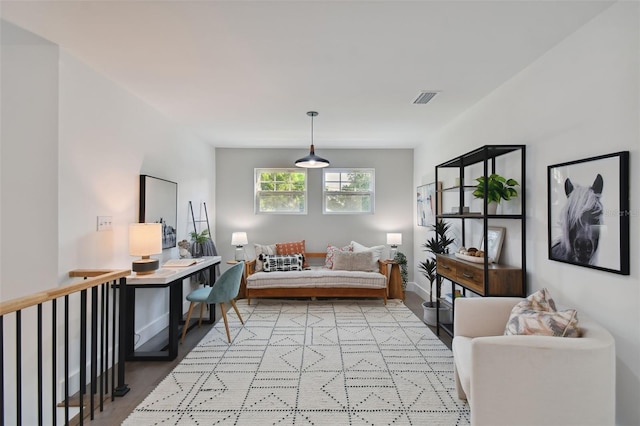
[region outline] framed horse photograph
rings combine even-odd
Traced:
[[[625,275],[630,274],[629,233],[629,151],[614,153],[548,166],[548,259]]]

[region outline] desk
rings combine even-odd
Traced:
[[[121,304],[120,315],[125,318],[124,340],[125,356],[126,361],[141,360],[173,360],[177,357],[178,351],[180,321],[182,317],[183,285],[183,280],[196,274],[208,268],[210,277],[215,281],[215,266],[221,262],[221,256],[203,257],[197,264],[188,267],[168,268],[161,268],[152,274],[144,275],[133,275],[126,278],[125,304]],[[168,343],[166,339],[162,342],[161,349],[153,351],[135,351],[135,300],[136,290],[145,288],[169,288],[169,310]],[[214,323],[214,307],[210,308],[208,323]]]

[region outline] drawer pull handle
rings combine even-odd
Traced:
[[[465,273],[461,274],[466,278],[472,279],[473,277],[473,275],[471,274]]]
[[[450,268],[449,267],[445,265],[441,265],[442,269],[444,269],[449,270]]]

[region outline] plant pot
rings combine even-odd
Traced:
[[[424,301],[422,304],[424,312],[423,320],[427,325],[436,326],[437,324],[436,311],[435,302]],[[451,311],[449,308],[441,306],[439,310],[440,323],[452,323],[452,318]]]
[[[191,246],[191,254],[192,258],[198,258],[203,257],[203,244],[194,241]]]
[[[487,214],[490,215],[494,215],[497,213],[498,203],[496,202],[489,202],[487,206]]]

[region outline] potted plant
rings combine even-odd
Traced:
[[[418,263],[418,268],[430,282],[430,300],[426,301],[422,304],[424,311],[424,321],[429,325],[436,326],[436,303],[434,300],[434,292],[433,285],[436,279],[436,264],[435,254],[445,254],[449,253],[448,247],[454,242],[454,238],[452,238],[448,235],[451,224],[440,220],[430,227],[434,234],[422,245],[429,254],[429,257],[424,261]],[[440,316],[448,314],[447,308],[440,308]]]
[[[519,185],[517,181],[510,178],[508,179],[499,175],[494,173],[487,177],[483,176],[476,178],[477,184],[473,194],[476,198],[487,199],[487,214],[495,214],[498,204],[502,200],[509,200],[513,197],[517,197],[517,192],[514,187]],[[485,195],[485,181],[487,188],[487,192]]]
[[[201,232],[191,231],[190,235],[193,242],[191,246],[192,249],[191,254],[193,258],[198,258],[203,256],[203,245],[209,238],[209,231],[210,230],[206,229]]]
[[[407,281],[408,283],[408,277],[407,258],[403,253],[398,251],[395,256],[393,260],[399,265],[401,273],[402,287],[403,291],[406,291]]]

